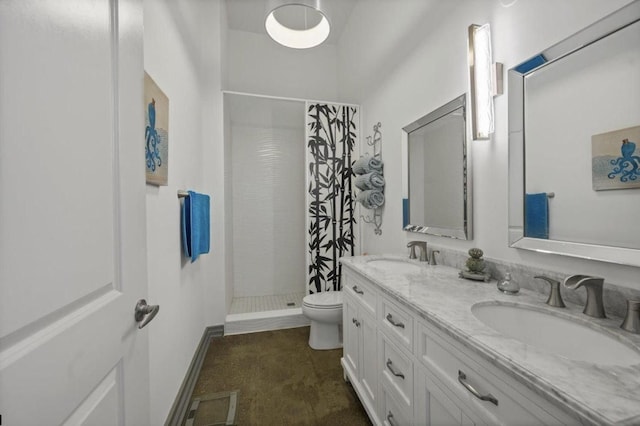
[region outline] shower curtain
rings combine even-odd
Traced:
[[[307,173],[307,202],[308,206],[307,257],[308,290],[311,294],[326,291],[341,291],[341,268],[339,258],[346,255],[354,255],[356,221],[354,195],[352,188],[354,154],[358,140],[359,128],[358,107],[345,105],[313,103],[307,102],[306,107]]]

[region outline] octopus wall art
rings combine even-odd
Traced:
[[[149,75],[145,72],[144,85],[145,109],[145,148],[146,182],[155,185],[168,185],[168,126],[169,102],[168,98]]]
[[[634,155],[636,147],[636,142],[631,142],[626,138],[622,140],[621,151],[622,156],[610,161],[610,162],[614,167],[611,173],[607,174],[609,179],[615,179],[619,176],[620,182],[636,181],[640,176],[640,156]]]

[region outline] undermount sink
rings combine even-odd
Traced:
[[[471,310],[476,318],[499,333],[549,353],[565,357],[572,360],[581,361],[602,365],[615,365],[626,366],[640,363],[640,351],[604,331],[600,331],[579,319],[562,316],[538,310],[522,305],[509,305],[492,302],[484,302],[472,305]]]
[[[384,270],[388,272],[397,273],[404,273],[417,272],[421,269],[419,266],[409,262],[398,259],[374,259],[367,262],[368,264]]]

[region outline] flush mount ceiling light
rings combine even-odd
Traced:
[[[330,24],[325,12],[321,7],[321,0],[278,0],[269,2],[270,7],[265,22],[266,31],[273,40],[284,46],[296,49],[305,49],[315,47],[326,40],[330,32]]]
[[[489,139],[494,130],[494,102],[493,98],[503,92],[502,85],[503,63],[492,63],[491,36],[489,23],[482,26],[471,25],[468,32],[469,38],[469,58],[471,102],[473,107],[472,124],[473,138],[476,140]]]

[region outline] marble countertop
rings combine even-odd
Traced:
[[[497,291],[495,279],[487,283],[458,278],[458,270],[451,267],[438,265],[433,266],[395,255],[343,257],[340,261],[343,265],[359,273],[377,285],[382,291],[410,307],[432,324],[539,395],[579,417],[585,424],[606,424],[635,425],[640,424],[640,363],[631,366],[615,365],[615,356],[610,365],[596,365],[588,362],[572,360],[541,350],[499,333],[478,320],[471,311],[472,305],[481,302],[496,302],[504,304],[522,304],[532,308],[567,317],[605,332],[640,351],[640,336],[623,331],[619,327],[621,319],[599,319],[588,317],[581,312],[584,307],[568,304],[566,309],[551,308],[545,304],[547,295],[523,289],[516,295],[507,295]],[[390,259],[406,261],[421,266],[419,270],[410,273],[389,271],[368,262],[376,259]]]

